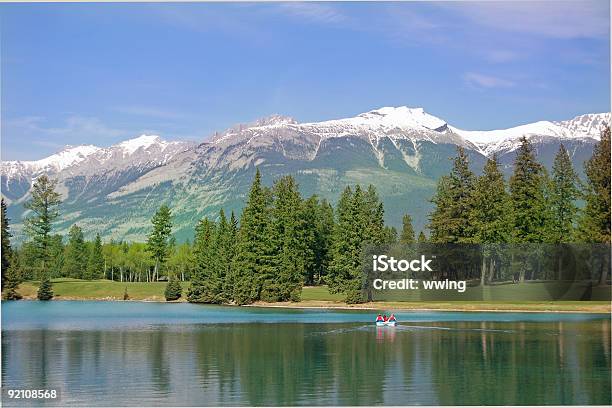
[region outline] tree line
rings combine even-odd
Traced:
[[[102,242],[98,234],[93,241],[86,241],[78,224],[71,227],[66,240],[61,235],[52,233],[53,225],[59,214],[60,195],[55,191],[56,182],[44,175],[36,179],[27,207],[29,214],[24,221],[24,232],[29,239],[16,249],[11,248],[9,222],[2,199],[2,281],[5,298],[18,298],[17,285],[24,280],[41,279],[39,298],[53,297],[50,278],[107,279],[123,282],[167,281],[166,298],[173,301],[183,295],[180,281],[191,281],[186,297],[190,302],[248,304],[257,301],[299,301],[302,285],[327,284],[331,293],[344,293],[346,302],[355,303],[367,300],[363,292],[362,250],[366,244],[411,244],[416,242],[486,244],[559,243],[579,242],[610,243],[610,129],[606,128],[585,167],[586,181],[581,181],[574,170],[567,150],[561,145],[555,158],[551,174],[538,162],[533,146],[523,137],[514,162],[513,173],[507,183],[495,155],[487,161],[480,177],[471,170],[466,152],[459,146],[450,173],[439,180],[428,225],[429,237],[422,231],[416,236],[410,215],[403,216],[401,232],[384,224],[384,207],[374,187],[346,186],[335,207],[315,195],[304,199],[293,176],[280,177],[271,187],[263,186],[258,168],[239,221],[233,212],[227,217],[222,209],[216,218],[205,217],[196,224],[193,242],[176,243],[172,235],[172,211],[163,204],[151,219],[151,229],[146,242]],[[492,249],[482,261],[481,276],[492,276],[502,270]]]

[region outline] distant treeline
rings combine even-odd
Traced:
[[[574,170],[567,150],[561,144],[550,175],[538,161],[533,146],[523,137],[514,162],[514,171],[507,184],[495,156],[488,160],[480,177],[470,170],[467,155],[459,146],[450,174],[441,178],[432,201],[434,208],[429,217],[429,238],[421,231],[416,238],[409,215],[404,216],[401,232],[384,224],[384,207],[374,187],[348,186],[342,193],[335,209],[326,201],[315,196],[303,198],[293,177],[286,176],[279,179],[270,187],[263,186],[258,168],[239,222],[233,212],[228,217],[222,209],[216,219],[204,218],[196,225],[193,242],[176,243],[172,236],[172,213],[169,207],[162,205],[152,219],[152,229],[145,243],[112,242],[102,243],[99,235],[91,242],[86,241],[80,226],[72,225],[65,243],[63,236],[52,233],[52,226],[58,215],[60,196],[55,190],[56,182],[45,176],[38,177],[32,189],[32,199],[25,205],[30,211],[24,223],[24,230],[29,239],[19,248],[11,248],[6,206],[2,200],[2,280],[5,298],[18,297],[15,288],[21,280],[41,279],[43,292],[51,292],[49,278],[109,279],[123,282],[168,280],[167,299],[175,299],[181,296],[179,281],[192,281],[187,296],[191,302],[248,304],[257,301],[298,301],[303,285],[327,284],[331,293],[343,293],[349,303],[364,302],[362,255],[365,246],[415,242],[469,244],[568,243],[610,243],[610,129],[606,128],[585,167],[586,181],[581,181]],[[500,273],[501,263],[496,264],[495,251],[489,251],[474,269],[475,276],[493,276]],[[600,283],[605,283],[609,264],[602,269]],[[537,274],[527,275],[536,280]]]

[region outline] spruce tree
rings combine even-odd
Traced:
[[[45,301],[47,301],[52,299],[54,295],[53,293],[52,284],[48,276],[45,274],[42,278],[40,285],[38,289],[37,296],[38,300]]]
[[[552,222],[549,241],[553,243],[567,242],[571,242],[574,234],[574,225],[576,220],[577,208],[576,201],[579,197],[578,178],[574,170],[568,152],[562,143],[555,157],[553,167],[550,200],[550,207]]]
[[[147,239],[147,251],[151,253],[155,263],[154,268],[154,278],[156,281],[159,277],[159,272],[168,257],[169,251],[169,241],[172,230],[172,216],[170,208],[164,204],[158,210],[154,215],[151,220],[153,228]]]
[[[610,138],[611,132],[609,126],[602,133],[601,140],[594,148],[592,157],[584,164],[587,181],[584,193],[585,206],[581,212],[579,222],[579,237],[583,242],[594,243],[610,243],[611,237],[610,211],[611,203],[610,199],[611,193],[610,185],[611,181],[610,171],[611,172],[610,153],[611,143]]]
[[[74,224],[70,229],[68,243],[65,250],[64,272],[64,276],[80,279],[84,278],[86,274],[88,257],[86,244],[85,243],[83,233],[81,229],[78,225]]]
[[[182,288],[179,280],[174,277],[171,277],[166,286],[164,294],[166,301],[171,301],[178,300],[182,295]]]
[[[511,204],[504,177],[499,168],[496,155],[487,161],[483,169],[483,173],[477,180],[473,189],[471,209],[468,218],[471,230],[471,242],[476,243],[503,243],[510,242],[511,238],[512,230]]]
[[[21,282],[21,280],[17,272],[16,265],[12,262],[10,262],[8,269],[6,272],[5,280],[3,288],[3,300],[18,300],[22,299],[22,295],[18,292],[18,288]]]
[[[547,179],[544,167],[538,162],[532,144],[523,136],[514,163],[514,172],[510,179],[510,186],[513,220],[513,233],[515,242],[524,243],[544,242],[547,236],[548,218],[545,191]]]
[[[63,241],[63,236],[59,234],[55,234],[50,236],[49,251],[50,260],[49,263],[49,272],[51,277],[62,276],[64,268],[65,256],[65,247]]]
[[[475,177],[469,168],[469,160],[463,148],[457,146],[457,155],[454,159],[451,173],[439,180],[436,194],[432,200],[435,206],[434,210],[430,215],[430,221],[429,225],[432,242],[447,243],[470,242],[473,237],[468,215],[471,211],[473,201],[471,197],[475,181]]]
[[[214,295],[214,288],[217,283],[214,279],[215,267],[214,251],[215,251],[214,243],[216,232],[216,225],[207,218],[203,218],[196,227],[193,251],[194,261],[194,270],[188,294],[188,301],[198,303],[213,303]]]
[[[36,179],[32,187],[31,194],[31,199],[23,206],[32,212],[24,221],[24,233],[31,238],[35,252],[35,256],[38,262],[41,276],[45,275],[47,272],[46,268],[49,260],[49,244],[52,225],[59,215],[58,207],[61,203],[60,195],[55,190],[57,184],[57,180],[50,180],[45,174]]]
[[[415,243],[415,233],[412,224],[412,219],[409,214],[405,214],[402,219],[402,231],[399,240],[400,244],[411,244]]]
[[[418,236],[417,242],[419,243],[423,243],[427,242],[427,239],[423,231],[420,231],[419,235]]]
[[[5,284],[6,275],[10,266],[10,262],[12,251],[10,240],[12,234],[10,233],[9,220],[7,216],[7,207],[3,197],[0,201],[0,228],[1,248],[0,252],[1,260],[1,282],[3,289]]]
[[[354,233],[355,221],[352,217],[351,207],[353,196],[353,191],[349,185],[342,192],[337,204],[336,215],[337,218],[334,227],[332,246],[332,257],[328,273],[325,277],[325,281],[328,286],[329,292],[333,294],[344,292],[344,285],[349,276],[349,269],[352,267],[354,260],[351,256],[355,243]]]
[[[240,220],[240,226],[237,239],[236,252],[232,267],[233,299],[236,304],[249,304],[259,299],[262,285],[262,280],[265,274],[268,261],[267,257],[269,252],[270,240],[267,234],[270,217],[269,213],[270,207],[270,193],[261,183],[261,175],[258,168],[249,193],[248,199]]]
[[[104,259],[102,249],[102,244],[101,239],[99,234],[96,234],[96,237],[93,243],[88,259],[87,268],[86,279],[99,279],[103,276],[104,270]]]
[[[269,221],[267,225],[267,251],[262,276],[261,299],[267,301],[298,301],[308,261],[312,258],[311,249],[308,245],[310,240],[305,238],[306,225],[302,207],[302,200],[299,193],[297,184],[292,176],[285,176],[275,182],[272,191],[272,205]]]

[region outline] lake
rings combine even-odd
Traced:
[[[372,323],[376,313],[365,311],[296,310],[131,302],[2,302],[2,388],[59,389],[62,399],[46,405],[128,405],[150,406],[159,405],[359,405],[588,404],[611,404],[610,316],[589,314],[439,312],[416,312],[396,313],[400,326],[393,328],[378,328]],[[3,395],[4,405],[16,404]]]

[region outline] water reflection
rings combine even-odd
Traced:
[[[325,324],[281,323],[272,324],[168,325],[128,331],[80,330],[11,330],[2,334],[2,374],[4,387],[61,388],[63,400],[60,405],[325,405],[499,404],[610,404],[610,319],[604,318],[598,320],[553,322],[448,322],[406,323],[395,328],[381,327],[359,323]]]

